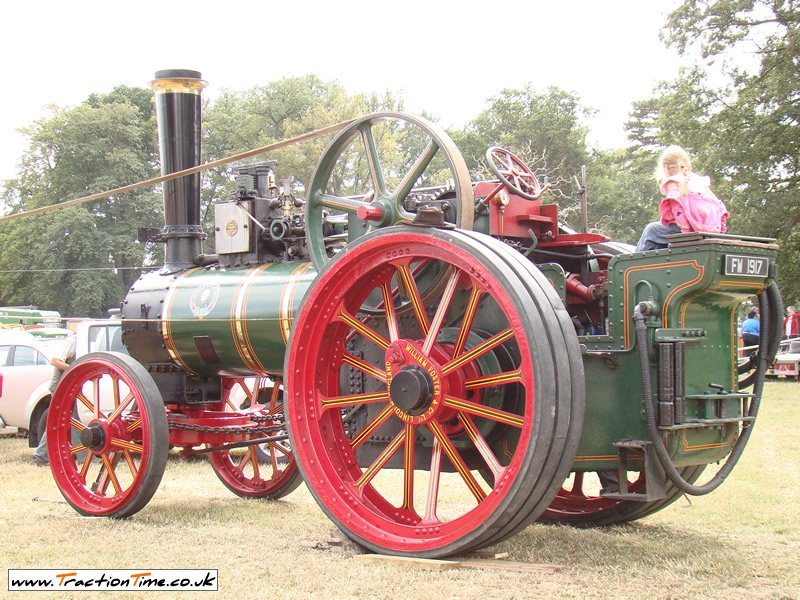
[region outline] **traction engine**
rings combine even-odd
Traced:
[[[774,281],[776,248],[772,240],[696,233],[672,236],[668,248],[638,254],[597,234],[573,232],[559,222],[557,206],[541,201],[547,189],[518,156],[495,146],[485,156],[495,179],[473,183],[460,152],[445,133],[424,119],[401,113],[379,113],[359,118],[341,130],[322,155],[303,199],[275,175],[275,160],[238,167],[236,195],[215,205],[215,254],[202,253],[199,173],[164,183],[165,226],[154,237],[165,244],[165,266],[141,276],[122,303],[123,341],[131,354],[93,353],[75,361],[65,373],[52,400],[46,431],[50,460],[59,491],[81,515],[127,517],[143,508],[158,488],[171,446],[207,453],[220,481],[240,497],[281,498],[304,481],[322,509],[353,541],[380,553],[436,557],[471,551],[504,540],[536,520],[585,526],[627,522],[660,510],[684,494],[705,494],[718,487],[740,457],[756,419],[766,369],[778,347],[782,306]],[[154,79],[163,174],[200,165],[201,78],[196,71],[159,71]],[[746,361],[737,360],[737,308],[757,295],[763,324],[760,348]],[[724,465],[704,484],[697,483],[707,465],[720,462]]]

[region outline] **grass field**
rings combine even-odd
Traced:
[[[23,597],[7,592],[7,568],[190,568],[219,570],[219,592],[206,595],[185,593],[185,597],[255,598],[593,598],[800,598],[800,441],[800,383],[774,382],[768,384],[757,426],[741,461],[722,489],[704,497],[680,500],[668,508],[640,522],[595,531],[536,525],[490,550],[509,553],[509,560],[564,565],[562,572],[548,574],[485,570],[434,571],[395,564],[367,564],[324,544],[333,527],[303,487],[279,502],[248,501],[233,496],[217,479],[206,460],[183,460],[172,456],[157,494],[140,513],[124,521],[80,517],[63,500],[48,469],[34,467],[24,438],[0,438],[0,553],[4,565],[0,596]],[[108,592],[80,592],[78,598],[109,597]],[[142,594],[113,593],[113,598],[143,598]],[[57,596],[39,592],[37,600]]]

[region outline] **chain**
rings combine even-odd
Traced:
[[[199,425],[191,423],[184,423],[177,420],[168,420],[168,428],[209,433],[232,434],[247,434],[278,433],[285,429],[285,424],[281,423],[273,425],[254,426],[250,425],[234,426],[230,425],[224,426],[213,426]],[[282,415],[251,415],[250,417],[253,422],[273,422],[282,420]]]

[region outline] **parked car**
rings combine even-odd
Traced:
[[[28,402],[35,391],[42,387],[49,387],[54,368],[50,364],[50,357],[59,352],[64,343],[64,339],[44,344],[26,331],[9,329],[0,331],[0,425],[14,427],[27,431],[31,425],[28,409]],[[36,427],[41,424],[37,420]]]
[[[38,445],[40,437],[44,432],[50,400],[50,384],[53,368],[49,363],[49,357],[59,355],[63,348],[64,339],[37,340],[28,333],[23,333],[35,346],[42,356],[39,360],[43,360],[42,373],[46,372],[46,377],[39,376],[35,381],[26,382],[25,389],[27,393],[16,389],[6,397],[4,392],[0,399],[0,416],[6,424],[28,432],[29,446],[34,447]],[[128,354],[121,340],[121,322],[117,319],[82,320],[75,325],[76,341],[76,358],[92,352],[113,351]],[[2,362],[2,350],[0,350],[0,365]]]
[[[780,349],[767,373],[768,376],[773,376],[781,378],[793,378],[797,381],[800,381],[800,338],[794,338],[796,339],[781,341]]]

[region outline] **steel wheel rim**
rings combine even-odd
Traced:
[[[64,375],[51,402],[47,433],[48,454],[56,481],[62,493],[79,512],[101,516],[114,514],[133,500],[141,488],[151,463],[151,425],[144,397],[129,374],[111,361],[98,359],[75,365]],[[108,377],[112,380],[115,410],[106,414],[100,407],[102,390],[100,383],[102,377]],[[74,439],[73,432],[80,434],[89,427],[98,432],[95,448],[90,450],[83,442]],[[86,424],[87,417],[82,416],[85,409],[94,413]],[[74,407],[78,407],[78,419],[74,418]],[[87,393],[86,387],[90,382],[92,391]]]
[[[512,301],[507,298],[498,279],[465,250],[435,243],[421,234],[406,233],[378,247],[365,245],[351,250],[347,266],[325,272],[305,300],[306,306],[294,330],[298,362],[288,359],[287,385],[290,390],[289,421],[292,444],[310,487],[326,511],[369,544],[398,552],[435,552],[469,536],[481,536],[500,519],[526,476],[525,457],[529,450],[536,416],[532,351],[524,335],[517,334],[523,327]],[[414,427],[426,427],[436,439],[431,454],[440,453],[455,464],[460,461],[436,416],[418,424],[405,413],[398,417],[394,398],[390,401],[389,388],[356,399],[339,396],[339,367],[347,361],[351,366],[359,362],[345,356],[344,345],[337,342],[355,330],[361,335],[372,336],[389,351],[397,350],[397,341],[410,345],[415,353],[433,365],[434,370],[445,375],[459,371],[453,365],[463,353],[443,367],[430,350],[425,352],[425,341],[390,335],[385,339],[353,314],[369,291],[387,281],[394,269],[402,269],[404,256],[442,261],[459,271],[448,276],[455,286],[465,285],[492,298],[501,311],[507,327],[487,342],[494,345],[505,334],[516,343],[521,358],[514,373],[503,375],[526,390],[523,415],[502,415],[519,425],[519,444],[489,490],[478,491],[467,464],[457,466],[457,474],[473,495],[476,505],[450,520],[442,521],[436,517],[440,502],[439,491],[431,482],[439,476],[428,476],[427,501],[420,507],[413,500],[414,479],[406,466],[402,470],[402,505],[394,503],[372,485],[384,464],[399,452],[407,465],[411,459],[404,442],[415,434]],[[354,445],[362,435],[348,439],[339,408],[362,402],[383,402],[387,406],[371,424],[377,429],[394,418],[402,422],[401,431],[388,446],[390,455],[380,458],[364,471],[357,466]],[[335,294],[314,294],[334,279],[345,282]],[[380,370],[363,365],[357,367],[373,377],[381,377]],[[411,365],[414,356],[403,355],[399,372]],[[459,418],[468,424],[473,414],[461,412]],[[435,407],[434,415],[442,415],[441,404]],[[440,378],[443,389],[453,384]],[[437,471],[434,458],[429,474]],[[443,402],[448,408],[461,403]],[[491,413],[492,418],[500,418],[499,412]],[[419,313],[416,324],[422,328]]]

